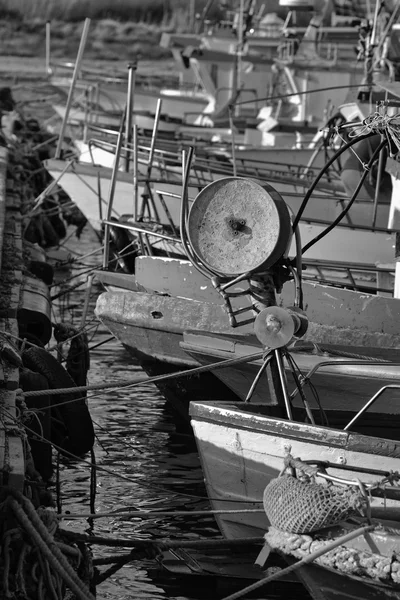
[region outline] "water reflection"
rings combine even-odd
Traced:
[[[102,392],[89,392],[88,402],[95,426],[96,438],[95,452],[97,465],[96,512],[104,513],[131,509],[146,510],[209,510],[200,463],[192,437],[176,433],[173,419],[163,398],[154,386],[142,385],[131,390],[125,389]],[[178,600],[212,599],[221,598],[233,591],[230,580],[212,577],[195,576],[183,577],[166,572],[153,559],[130,562],[97,588],[97,598],[104,600],[155,600],[159,598]],[[64,528],[81,532],[130,539],[172,538],[182,540],[219,536],[214,517],[189,515],[175,518],[169,516],[149,519],[138,517],[127,520],[117,516],[92,521],[67,519],[61,524]],[[114,340],[91,351],[90,384],[133,378],[143,371],[118,342]],[[61,465],[62,512],[85,514],[90,513],[90,466],[84,462]],[[84,287],[57,302],[53,320],[58,321],[60,312],[64,314],[64,319],[79,326],[84,299]],[[90,325],[90,345],[95,346],[111,336],[95,319],[93,312],[96,294],[93,294],[87,321]],[[309,597],[292,591],[276,592],[275,586],[257,597],[293,600]],[[91,251],[98,243],[94,233],[87,229],[78,245],[80,254]],[[126,552],[127,548],[109,549],[96,545],[93,550],[96,558]],[[93,256],[85,260],[94,266],[99,257]],[[237,588],[245,587],[246,581],[237,581]],[[238,566],[243,568],[241,557]]]
[[[135,509],[186,510],[203,510],[209,507],[203,482],[203,477],[194,442],[191,437],[176,434],[173,420],[163,398],[154,386],[144,385],[134,389],[89,393],[89,406],[95,424],[96,438],[95,454],[97,463],[96,512]],[[118,517],[95,520],[90,528],[87,521],[64,520],[63,527],[81,532],[85,530],[97,535],[147,539],[156,537],[186,539],[218,535],[213,517],[159,517],[154,519],[134,518],[125,521]],[[124,567],[98,588],[98,598],[122,600],[135,597],[143,599],[170,598],[184,599],[198,596],[182,596],[178,589],[166,591],[171,586],[172,578],[163,574],[154,561],[135,561]],[[89,384],[100,383],[110,380],[134,378],[142,370],[116,340],[95,348],[91,353],[91,367],[89,373]],[[82,462],[74,464],[61,465],[62,512],[90,513],[90,466]],[[80,321],[85,291],[83,286],[58,302],[56,314],[62,311],[65,319],[76,324]],[[79,253],[90,252],[98,241],[88,228],[79,243]],[[111,336],[101,325],[90,330],[90,345],[95,345]],[[96,557],[127,551],[95,547],[94,552]],[[87,321],[93,320],[94,293]],[[85,260],[94,266],[99,259],[94,256]],[[79,274],[78,268],[73,274]]]

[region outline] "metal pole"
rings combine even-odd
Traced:
[[[274,352],[276,363],[278,368],[279,376],[281,384],[281,389],[284,399],[287,416],[289,420],[293,420],[292,411],[290,402],[290,398],[288,394],[286,376],[283,363],[281,354],[280,349],[275,349]]]
[[[195,0],[190,0],[189,11],[189,29],[191,33],[195,33]]]
[[[160,97],[157,102],[156,112],[153,129],[151,141],[150,151],[148,164],[147,169],[147,180],[150,180],[152,170],[154,155],[156,141],[159,122],[161,112],[162,104],[162,100]]]
[[[138,143],[137,128],[137,124],[133,124],[133,176],[134,198],[134,205],[133,216],[135,223],[138,218]]]
[[[82,61],[84,51],[88,35],[91,20],[87,17],[85,20],[81,39],[76,60],[70,88],[67,101],[65,114],[61,128],[58,142],[54,158],[59,159],[61,155],[61,151],[66,128],[72,103],[75,86],[78,78]]]
[[[135,76],[137,68],[137,63],[136,62],[128,64],[128,78],[127,101],[127,109],[126,128],[125,139],[126,147],[125,168],[125,172],[129,172],[130,154],[129,146],[132,140],[132,132],[133,110],[134,96],[135,80]]]
[[[126,115],[126,108],[125,108],[121,121],[118,137],[113,168],[110,184],[108,199],[106,218],[106,221],[111,221],[113,202],[114,197],[121,151],[123,139],[123,133]],[[103,265],[103,269],[107,268],[109,260],[109,245],[110,225],[106,223],[104,231],[104,244]]]
[[[235,154],[235,138],[234,127],[233,114],[233,109],[232,105],[229,105],[228,109],[229,117],[229,122],[231,130],[231,148],[233,167],[233,174],[235,178],[237,175],[236,157]]]
[[[52,69],[50,63],[50,54],[51,32],[51,24],[49,20],[46,23],[46,42],[45,57],[46,75],[52,75]]]
[[[236,81],[236,89],[235,91],[240,89],[241,83],[241,78],[242,58],[244,38],[243,32],[244,26],[244,0],[240,0],[239,15],[239,30],[237,33],[238,37],[237,54],[237,61],[236,66],[237,70]]]
[[[376,224],[378,203],[379,201],[379,195],[382,178],[383,174],[385,157],[383,153],[386,153],[386,147],[384,147],[379,154],[378,169],[376,182],[375,189],[372,222],[372,228],[374,228]],[[385,140],[384,134],[381,134],[381,141]]]

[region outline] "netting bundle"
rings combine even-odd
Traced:
[[[319,484],[315,482],[303,481],[287,474],[271,481],[265,489],[263,499],[264,509],[271,525],[281,530],[293,533],[309,533],[338,523],[352,516],[360,514],[359,510],[364,502],[359,490]]]

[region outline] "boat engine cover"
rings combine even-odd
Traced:
[[[292,231],[290,215],[287,205],[278,192],[266,182],[261,184],[252,179],[236,177],[226,177],[210,183],[198,194],[193,203],[188,217],[187,230],[190,245],[200,262],[216,274],[224,276],[237,276],[249,272],[264,271],[276,263],[284,254],[290,241]]]

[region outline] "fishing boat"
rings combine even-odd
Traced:
[[[305,575],[311,578],[307,587],[315,598],[353,598],[356,589],[362,598],[388,599],[398,597],[398,580],[391,578],[399,553],[399,488],[397,483],[389,483],[391,474],[398,473],[399,463],[396,429],[378,430],[371,420],[360,419],[348,427],[350,421],[342,420],[340,413],[330,425],[304,423],[305,413],[297,412],[290,421],[276,408],[225,403],[212,401],[191,404],[192,424],[203,467],[207,489],[213,509],[232,511],[227,514],[219,514],[215,517],[223,534],[228,540],[266,534],[266,544],[291,558],[300,559],[365,525],[373,524],[368,534],[340,544],[342,563],[334,558],[333,552],[318,560],[312,570],[304,566]],[[319,492],[333,495],[338,494],[340,516],[336,522],[322,521],[314,528],[309,525],[322,515],[317,509]],[[371,519],[354,511],[350,517],[346,515],[344,497],[360,493],[360,486],[368,492]],[[296,467],[310,476],[309,482],[289,476],[279,477],[285,467]],[[374,574],[360,566],[368,561],[371,566],[381,561],[386,567],[386,574],[378,569]],[[288,515],[285,493],[293,519],[290,524],[284,522]],[[319,506],[326,517],[329,509],[321,502]],[[281,514],[280,528],[276,519],[277,505]],[[348,558],[354,568],[343,569]],[[292,456],[300,457],[301,461],[293,461]],[[308,494],[306,505],[302,493]],[[264,504],[265,510],[254,511]],[[292,525],[297,519],[298,527]],[[327,480],[334,483],[329,487]],[[304,523],[309,518],[308,527]]]
[[[258,345],[252,329],[251,313],[259,283],[235,281],[230,294],[226,292],[227,285],[218,283],[221,272],[217,267],[213,274],[198,265],[199,251],[182,242],[191,263],[170,258],[140,257],[136,259],[135,289],[123,290],[125,276],[108,278],[104,273],[101,280],[113,290],[99,296],[95,313],[148,371],[160,373],[163,368],[169,370],[219,363],[223,357],[235,359],[235,365],[214,373],[241,401],[246,399],[251,388],[257,402],[261,398],[250,386],[259,371],[259,380],[263,375],[261,356],[256,356]],[[306,348],[294,348],[295,360],[306,372],[316,372],[325,387],[332,386],[329,409],[359,410],[363,392],[353,394],[355,403],[347,405],[342,395],[343,383],[359,388],[358,377],[363,377],[363,384],[369,391],[373,383],[369,375],[373,370],[372,362],[385,360],[385,377],[389,380],[396,380],[398,369],[393,357],[398,348],[398,333],[393,322],[385,316],[397,314],[399,308],[397,299],[304,282],[312,325],[305,339],[312,344]],[[242,261],[243,273],[251,271],[253,243],[257,244],[256,237],[239,222],[256,224],[271,201],[287,208],[279,194],[252,181],[239,178],[225,178],[212,183],[201,191],[192,206],[187,227],[192,243],[202,222],[197,207],[201,206],[208,219],[206,226],[213,235],[208,242],[213,251],[213,259],[232,261],[232,265]],[[260,234],[263,241],[257,245],[258,251],[281,231],[279,218],[273,219],[270,212],[264,223],[265,229]],[[293,303],[293,289],[281,280],[279,304]],[[288,235],[288,256],[295,256],[299,248],[299,237],[293,239]],[[341,364],[350,347],[354,357],[357,352],[357,365]],[[245,239],[243,249],[229,247],[232,236]],[[397,402],[395,392],[392,401],[387,404],[388,412]],[[182,397],[183,411],[187,400]],[[327,244],[328,236],[324,237],[318,234]],[[320,350],[312,342],[323,345]],[[227,243],[230,254],[225,256]]]
[[[294,302],[277,306],[275,292],[281,288],[276,259],[286,244],[274,224],[264,240],[265,253],[251,254],[257,244],[257,222],[247,213],[238,214],[234,196],[229,197],[235,228],[225,217],[223,196],[213,205],[217,195],[194,204],[188,226],[192,254],[203,269],[230,277],[229,284],[237,285],[247,272],[253,318],[245,318],[243,327],[251,327],[264,353],[245,402],[192,402],[190,406],[192,425],[203,467],[208,494],[222,534],[230,540],[265,535],[265,547],[256,561],[263,566],[271,550],[287,556],[288,560],[299,559],[299,575],[314,598],[353,598],[356,589],[363,598],[395,599],[399,594],[400,524],[400,504],[398,434],[398,414],[399,368],[394,347],[389,350],[392,362],[381,362],[378,355],[387,347],[389,320],[370,303],[389,299],[357,294],[347,306],[344,295],[335,312],[325,311],[295,274]],[[311,343],[314,365],[299,362],[303,342]],[[225,353],[241,343],[240,336],[219,336],[217,331],[214,336],[225,343]],[[353,344],[357,330],[364,333],[364,356],[355,356]],[[347,343],[339,362],[335,357],[341,337]],[[369,335],[381,337],[368,356]],[[230,307],[231,325],[244,316]],[[317,293],[332,297],[333,289],[316,287]],[[231,251],[239,245],[246,248],[246,254]],[[398,345],[398,333],[392,328],[394,346]],[[261,395],[254,401],[255,387],[261,388]],[[247,271],[253,259],[259,268]],[[222,217],[218,218],[211,207],[219,209]],[[205,353],[211,337],[203,341]],[[323,354],[317,345],[326,342]],[[397,309],[395,298],[389,309]],[[312,385],[306,390],[304,386],[306,380]],[[261,385],[262,373],[268,376]],[[214,224],[210,235],[210,217]],[[380,325],[371,321],[380,317]],[[392,377],[385,379],[392,367]],[[356,302],[363,303],[359,312]],[[310,570],[306,562],[314,562]]]

